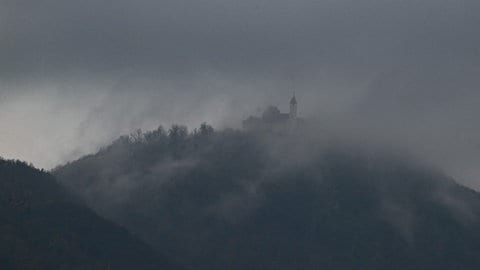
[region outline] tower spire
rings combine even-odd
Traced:
[[[297,103],[295,95],[295,92],[293,92],[293,95],[290,101],[290,109],[289,118],[292,119],[296,119],[297,117]]]

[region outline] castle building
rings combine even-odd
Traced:
[[[289,113],[283,113],[275,106],[268,106],[263,112],[261,117],[250,116],[250,117],[243,121],[243,128],[247,130],[268,131],[279,131],[290,130],[296,127],[299,120],[297,113],[297,101],[294,93],[289,103],[290,109]]]

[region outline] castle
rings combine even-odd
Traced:
[[[290,109],[289,113],[281,113],[279,109],[274,106],[270,106],[266,108],[261,117],[250,116],[250,117],[243,121],[243,128],[247,130],[268,131],[281,131],[294,129],[299,125],[297,124],[303,120],[297,117],[297,101],[294,93],[290,101]]]

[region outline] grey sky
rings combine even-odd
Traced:
[[[322,1],[292,0],[221,0],[130,0],[82,0],[0,0],[0,155],[24,159],[38,166],[48,168],[91,151],[115,137],[139,127],[145,129],[177,122],[194,126],[205,120],[218,127],[237,126],[242,118],[269,103],[278,104],[284,110],[293,89],[297,92],[301,114],[331,122],[356,123],[355,129],[372,137],[378,136],[412,149],[471,186],[480,187],[478,164],[480,160],[480,125],[476,118],[480,111],[480,34],[480,2],[476,0],[326,0]]]

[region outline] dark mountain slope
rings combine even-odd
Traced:
[[[204,125],[199,131],[189,134],[183,128],[175,127],[167,133],[162,129],[132,138],[123,137],[95,155],[89,156],[57,169],[55,173],[62,182],[103,215],[139,234],[144,240],[161,250],[167,247],[169,252],[195,269],[463,269],[478,269],[480,265],[480,195],[456,183],[442,174],[421,166],[409,159],[390,157],[369,149],[370,153],[331,143],[326,144],[314,136],[275,134],[254,134],[234,131],[214,132]]]
[[[73,200],[61,186],[57,184],[52,176],[46,173],[35,169],[21,162],[0,160],[0,269],[176,269],[169,263],[155,254],[152,249],[131,235],[124,229],[98,216],[90,210]]]

